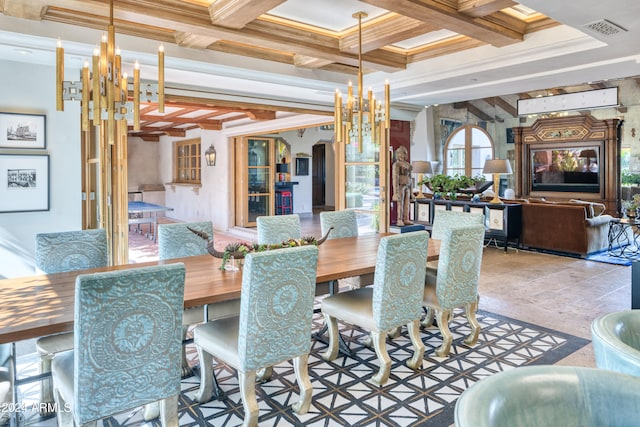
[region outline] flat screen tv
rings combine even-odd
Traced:
[[[532,171],[532,191],[570,192],[587,193],[600,193],[600,146],[565,146],[561,147],[543,147],[537,148],[531,147],[530,155]]]

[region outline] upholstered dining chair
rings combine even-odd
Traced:
[[[635,309],[609,313],[598,317],[591,323],[591,334],[597,367],[640,377],[640,310]]]
[[[206,233],[213,240],[213,226],[211,221],[198,222],[158,224],[158,239],[159,259],[163,260],[208,254],[205,241],[187,228]],[[183,340],[187,336],[189,327],[207,320],[235,315],[239,312],[240,300],[232,300],[211,304],[204,307],[194,307],[183,310]],[[182,350],[183,358],[182,376],[187,376],[192,372],[187,360],[185,346]]]
[[[479,213],[444,210],[437,210],[434,216],[432,227],[431,238],[435,239],[442,240],[447,230],[460,227],[473,225],[484,224],[484,215]]]
[[[259,216],[256,220],[257,226],[258,244],[277,244],[290,238],[297,239],[301,239],[301,229],[299,215],[297,214],[290,214],[288,215],[264,216]]]
[[[302,246],[247,254],[243,270],[241,297],[241,307],[239,316],[216,320],[197,326],[194,331],[194,338],[201,365],[201,382],[196,398],[201,404],[210,400],[212,392],[212,356],[219,358],[238,371],[240,391],[244,409],[244,426],[257,426],[258,416],[258,406],[255,393],[257,371],[292,359],[296,378],[300,389],[299,401],[293,405],[294,412],[305,414],[310,406],[312,389],[307,370],[308,357],[311,346],[311,335],[318,248],[314,246]]]
[[[48,274],[103,267],[108,265],[108,249],[106,233],[104,229],[85,230],[37,234],[35,251],[36,267],[39,271]],[[49,373],[51,369],[51,360],[56,353],[73,349],[73,333],[69,332],[46,336],[37,339],[35,344],[39,357],[39,374]],[[40,403],[53,403],[51,379],[46,378],[41,381],[40,398]],[[43,416],[49,413],[45,410],[52,405],[40,405]]]
[[[358,236],[358,226],[355,210],[343,210],[341,211],[325,211],[320,213],[321,234],[324,236],[329,231],[328,239],[333,239]],[[351,277],[339,280],[340,283],[354,288],[371,285],[373,282],[373,273],[355,277]]]
[[[158,255],[161,260],[180,258],[207,254],[206,242],[203,239],[186,228],[188,227],[205,233],[213,238],[213,227],[211,221],[203,221],[199,222],[158,224]]]
[[[414,349],[413,358],[406,364],[413,369],[421,368],[425,348],[419,333],[419,322],[422,310],[421,302],[424,289],[425,263],[427,258],[428,236],[427,231],[418,231],[385,237],[381,238],[377,256],[373,287],[364,287],[343,292],[322,299],[322,311],[329,330],[329,347],[321,356],[328,361],[334,360],[338,354],[338,342],[339,338],[337,320],[360,326],[370,331],[375,351],[380,364],[379,370],[371,379],[377,384],[382,385],[389,379],[391,362],[386,349],[385,339],[388,331],[406,324]]]
[[[576,427],[590,426],[629,427],[638,425],[638,396],[640,396],[640,381],[632,376],[596,368],[549,365],[519,367],[498,373],[482,379],[464,391],[455,404],[455,427],[528,427],[551,426]]]
[[[184,296],[185,268],[183,263],[176,263],[77,276],[76,282],[74,324],[74,350],[56,354],[52,362],[52,373],[55,401],[58,408],[70,407],[72,411],[58,410],[58,426],[86,425],[123,411],[160,401],[160,415],[163,426],[178,426],[178,396],[180,392],[181,366],[180,358],[182,317]]]
[[[444,210],[437,210],[432,225],[431,238],[441,240],[444,236],[446,231],[453,228],[479,224],[483,225],[485,220],[484,215],[479,213]],[[438,261],[432,261],[427,263],[427,280],[434,281],[437,274],[437,269]]]
[[[442,234],[437,275],[435,282],[427,276],[425,281],[423,305],[427,308],[427,315],[422,324],[425,328],[431,326],[435,315],[442,338],[442,345],[434,351],[438,357],[446,357],[449,353],[453,338],[448,325],[454,309],[463,308],[471,329],[470,333],[463,342],[470,346],[475,345],[480,331],[480,326],[476,319],[476,315],[478,300],[478,287],[483,250],[484,228],[481,224],[448,229]]]

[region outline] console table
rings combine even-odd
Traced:
[[[424,225],[427,230],[431,232],[433,220],[438,210],[450,210],[466,212],[479,213],[485,215],[485,239],[492,239],[501,240],[504,244],[504,248],[506,252],[510,240],[515,240],[517,249],[520,244],[521,228],[522,208],[521,204],[511,203],[506,203],[496,204],[485,202],[474,202],[462,200],[428,199],[416,199],[414,205],[414,222]]]

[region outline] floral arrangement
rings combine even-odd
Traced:
[[[187,229],[200,237],[207,242],[207,250],[212,256],[222,259],[221,270],[225,270],[227,262],[233,257],[239,259],[243,259],[247,253],[254,252],[260,252],[277,249],[292,247],[311,245],[320,245],[326,240],[333,227],[330,227],[322,238],[318,240],[313,236],[304,236],[299,239],[289,239],[277,244],[259,244],[254,242],[250,243],[244,241],[231,243],[226,246],[222,252],[215,250],[213,243],[213,239],[209,238],[208,234],[191,228],[187,226]]]

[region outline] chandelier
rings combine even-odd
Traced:
[[[343,105],[342,94],[336,89],[335,97],[334,124],[336,141],[342,141],[348,144],[357,142],[358,150],[362,154],[364,137],[378,144],[384,131],[389,129],[390,121],[390,92],[389,83],[385,81],[384,92],[385,99],[383,103],[375,99],[370,87],[365,99],[363,88],[362,55],[362,18],[369,16],[364,12],[358,12],[351,15],[358,20],[358,80],[356,98],[353,94],[353,86],[350,80],[346,101]]]
[[[108,143],[113,146],[116,137],[115,122],[133,120],[133,130],[140,130],[140,103],[143,96],[143,102],[158,102],[158,112],[164,113],[164,48],[161,43],[158,52],[158,84],[145,84],[141,91],[139,64],[137,60],[134,66],[132,79],[130,83],[127,73],[123,73],[120,52],[115,43],[115,29],[113,15],[113,0],[109,4],[109,22],[107,34],[103,35],[99,46],[94,49],[92,60],[92,69],[89,71],[89,61],[85,61],[80,76],[80,81],[64,81],[64,50],[59,39],[56,51],[56,109],[64,112],[64,101],[81,101],[81,125],[83,131],[88,131],[90,122],[96,127],[106,122]],[[132,101],[128,101],[129,87],[132,82]]]

